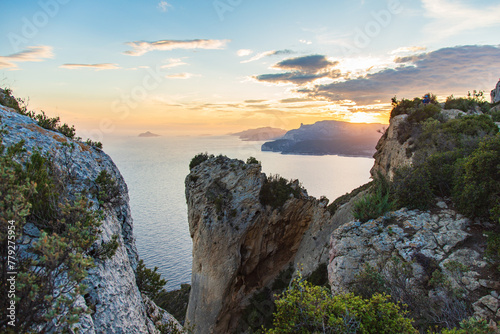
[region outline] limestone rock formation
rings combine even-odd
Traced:
[[[28,155],[37,150],[50,157],[57,168],[64,169],[74,177],[75,182],[70,186],[73,193],[81,193],[84,189],[88,189],[102,170],[106,170],[117,182],[120,192],[120,200],[103,208],[105,217],[101,227],[102,233],[98,243],[109,241],[114,234],[118,235],[119,246],[114,256],[104,261],[96,261],[96,266],[90,270],[85,282],[88,287],[87,294],[78,298],[78,302],[82,308],[93,310],[90,314],[81,318],[78,326],[81,333],[156,333],[157,331],[147,312],[146,306],[136,284],[135,274],[138,258],[133,231],[133,223],[130,211],[127,186],[122,176],[110,157],[101,150],[67,138],[60,133],[43,129],[33,120],[16,112],[12,109],[0,105],[0,121],[6,132],[3,137],[3,145],[9,146],[23,140]],[[26,245],[31,243],[39,237],[40,231],[32,224],[27,224],[24,228],[24,234],[21,244]],[[97,210],[99,206],[97,199],[88,194],[89,198],[94,204],[93,209]]]
[[[382,174],[392,180],[396,168],[412,165],[413,157],[412,147],[414,139],[411,132],[412,125],[408,121],[408,114],[402,114],[391,118],[389,126],[376,145],[376,152],[373,157],[375,158],[374,166],[370,170],[372,177],[376,177],[378,173]],[[445,109],[441,111],[441,117],[445,120],[453,119],[467,114],[462,111],[455,109]]]
[[[294,262],[297,253],[308,254],[306,261],[310,264],[320,259],[325,260],[327,255],[327,241],[313,240],[329,219],[329,213],[325,210],[326,202],[309,197],[296,181],[292,186],[299,192],[297,196],[291,195],[282,207],[274,208],[262,205],[258,197],[266,180],[259,164],[246,164],[241,161],[219,156],[208,160],[193,168],[186,179],[186,194],[190,232],[193,240],[193,262],[191,291],[186,321],[195,326],[195,333],[231,333],[240,325],[242,311],[248,304],[249,299],[253,293],[272,283],[280,272]]]
[[[399,263],[410,265],[411,271],[409,275],[407,290],[422,291],[422,285],[427,286],[434,271],[439,270],[443,275],[442,281],[448,280],[454,288],[462,288],[465,293],[464,299],[468,299],[473,305],[476,315],[498,320],[498,296],[496,292],[500,287],[500,283],[492,279],[486,269],[487,263],[484,258],[486,240],[481,231],[472,221],[450,209],[444,201],[439,201],[439,209],[432,211],[409,210],[403,209],[387,214],[383,217],[363,223],[353,221],[336,229],[331,237],[330,262],[328,267],[329,279],[333,293],[350,292],[357,275],[368,265],[372,268],[378,268],[381,273],[388,274],[395,263],[390,259],[398,259]],[[403,275],[400,269],[396,275]],[[431,290],[428,294],[438,293]]]

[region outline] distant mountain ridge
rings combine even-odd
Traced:
[[[144,133],[141,133],[137,136],[140,137],[159,137],[160,135],[153,133],[149,131],[148,131]]]
[[[266,127],[251,129],[236,133],[230,134],[233,136],[239,136],[241,140],[246,141],[260,141],[276,139],[281,137],[288,132],[283,129],[278,128]]]
[[[330,120],[326,120],[307,125],[301,124],[299,129],[290,130],[280,139],[273,141],[264,143],[261,148],[262,151],[280,152],[284,154],[334,155],[360,156],[367,157],[372,157],[376,151],[375,146],[380,138],[384,128],[383,124],[376,123],[372,124],[360,123],[352,123]]]

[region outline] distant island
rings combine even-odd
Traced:
[[[283,129],[278,128],[266,127],[251,129],[236,133],[229,134],[235,136],[239,136],[240,139],[244,141],[260,141],[277,139],[285,135],[287,131]]]
[[[284,154],[330,155],[340,155],[351,156],[372,157],[376,151],[375,146],[380,138],[384,128],[384,124],[366,124],[352,123],[330,120],[326,120],[307,125],[301,124],[300,128],[289,131],[281,138],[277,140],[264,143],[261,148],[262,151],[280,152]]]
[[[138,137],[159,137],[160,135],[153,133],[149,131],[147,131],[147,132],[139,134]]]

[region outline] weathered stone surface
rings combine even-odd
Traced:
[[[101,150],[67,138],[61,134],[41,128],[30,118],[17,113],[12,109],[0,106],[1,125],[8,131],[3,138],[3,145],[10,146],[24,139],[27,152],[22,163],[36,150],[50,157],[56,167],[71,175],[75,181],[70,187],[70,194],[81,193],[89,188],[102,170],[106,170],[117,182],[120,192],[121,199],[114,204],[104,207],[104,219],[101,227],[102,233],[98,244],[111,240],[113,235],[118,235],[119,246],[113,258],[104,261],[96,260],[96,266],[90,270],[85,283],[88,287],[88,294],[85,299],[80,296],[76,302],[85,309],[90,308],[94,313],[82,317],[78,327],[82,333],[150,333],[154,327],[146,312],[145,304],[136,284],[135,274],[138,258],[133,231],[133,223],[130,211],[127,186],[122,176],[110,157]],[[33,224],[27,224],[24,228],[26,245],[33,242],[41,234]],[[98,201],[89,194],[89,199],[94,205],[93,209],[98,210]]]
[[[486,279],[484,269],[488,263],[483,259],[485,240],[477,239],[477,235],[473,237],[474,242],[466,242],[473,238],[469,232],[472,228],[473,222],[449,209],[444,200],[432,213],[424,211],[402,209],[365,223],[353,221],[341,226],[333,232],[331,237],[330,260],[328,268],[329,280],[333,293],[349,292],[358,274],[367,264],[382,274],[390,272],[391,259],[396,257],[412,266],[411,289],[422,289],[421,282],[428,281],[430,273],[425,268],[429,268],[429,261],[433,261],[454,289],[459,289],[465,293],[464,298],[477,298],[477,294],[485,288],[496,289],[500,287],[498,282]],[[498,292],[495,291],[479,299],[472,299],[475,315],[495,320],[498,307]],[[430,297],[434,294],[439,298],[439,291],[429,290]]]
[[[410,145],[409,140],[400,144],[398,137],[398,129],[407,122],[408,115],[404,114],[394,117],[390,120],[390,124],[389,126],[377,144],[376,148],[377,152],[374,155],[375,160],[374,165],[371,170],[371,176],[377,176],[378,172],[392,180],[394,173],[394,168],[396,168],[410,165],[412,162],[411,156],[406,155]]]
[[[231,333],[238,326],[243,308],[247,306],[249,297],[255,292],[273,282],[279,272],[293,263],[304,239],[308,240],[307,244],[302,246],[301,254],[308,254],[307,264],[323,259],[327,243],[323,240],[314,238],[327,222],[329,215],[325,208],[326,203],[310,197],[302,190],[299,198],[291,197],[281,208],[273,209],[260,203],[259,194],[266,178],[258,164],[246,164],[241,161],[222,157],[210,159],[194,168],[186,179],[186,194],[190,232],[193,239],[193,263],[191,291],[186,320],[195,326],[195,333]]]

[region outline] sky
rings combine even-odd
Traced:
[[[166,0],[120,1],[72,0],[2,1],[2,18],[0,25],[0,86],[11,88],[16,96],[29,100],[29,109],[41,110],[77,127],[80,136],[99,140],[106,136],[151,131],[164,135],[222,134],[266,126],[289,129],[327,119],[355,122],[372,122],[387,123],[391,97],[411,98],[431,92],[443,101],[450,95],[463,96],[473,89],[490,92],[500,77],[500,4],[495,0],[469,1],[434,0],[351,0],[347,1],[321,0]]]

